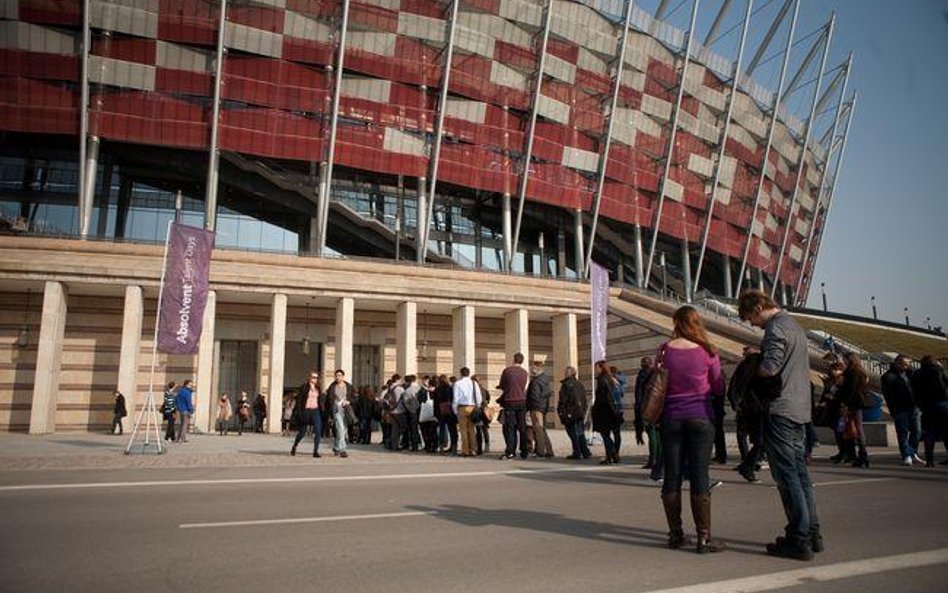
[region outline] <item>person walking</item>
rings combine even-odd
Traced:
[[[123,435],[123,426],[122,419],[127,416],[126,401],[124,395],[118,391],[114,391],[113,417],[111,425],[110,434],[115,434],[116,427],[118,427],[118,435]]]
[[[858,456],[851,466],[869,468],[869,463],[863,421],[863,410],[869,406],[869,378],[863,367],[858,355],[852,352],[848,352],[843,357],[846,367],[843,374],[843,382],[839,392],[839,398],[846,407],[855,424],[856,432],[856,445],[858,449]]]
[[[236,408],[238,432],[238,436],[241,436],[243,432],[245,424],[251,420],[252,414],[252,407],[246,391],[242,391],[236,404]]]
[[[187,443],[188,430],[190,425],[191,417],[194,412],[192,396],[193,392],[193,381],[188,379],[183,382],[181,388],[176,392],[175,406],[179,419],[177,442],[182,443]]]
[[[322,432],[321,399],[322,399],[319,382],[319,373],[315,370],[310,373],[308,382],[301,385],[296,394],[294,410],[294,420],[297,427],[297,433],[290,452],[290,456],[295,456],[299,444],[305,436],[308,427],[312,428],[314,441],[312,457],[317,458],[321,457],[318,450]]]
[[[261,433],[265,432],[264,427],[264,422],[267,416],[267,404],[265,396],[261,393],[258,392],[255,397],[252,404],[252,408],[254,415],[254,433]]]
[[[625,393],[628,382],[628,378],[626,374],[612,365],[609,370],[615,381],[612,393],[618,415],[618,422],[613,430],[611,435],[615,449],[614,462],[619,464],[619,452],[621,451],[622,437],[621,431],[625,422],[624,409],[624,403]]]
[[[175,439],[175,416],[176,412],[175,403],[176,395],[175,390],[176,382],[170,381],[166,386],[163,396],[163,401],[161,409],[163,418],[166,423],[166,427],[164,440],[173,442]]]
[[[228,432],[230,421],[232,417],[232,411],[229,393],[223,392],[220,397],[218,403],[217,423],[218,431],[220,436],[226,436]]]
[[[815,552],[821,552],[824,548],[811,480],[805,460],[805,424],[811,421],[811,402],[808,342],[805,332],[795,320],[764,292],[752,290],[741,294],[738,301],[738,311],[741,319],[765,330],[761,346],[762,359],[757,376],[780,378],[779,396],[769,403],[769,412],[765,417],[763,438],[772,476],[777,486],[787,519],[784,535],[766,546],[766,552],[771,555],[807,561],[812,559]]]
[[[506,450],[500,459],[511,459],[515,457],[519,441],[520,458],[526,459],[528,455],[527,428],[526,423],[526,389],[529,376],[527,370],[523,368],[524,355],[519,352],[514,355],[512,364],[504,369],[500,377],[501,402],[504,412],[503,428]]]
[[[924,461],[918,456],[919,437],[921,432],[919,413],[913,395],[911,383],[911,372],[908,359],[900,354],[895,359],[886,373],[882,374],[881,381],[882,393],[895,426],[902,465],[910,466],[916,463],[924,465]]]
[[[467,366],[460,369],[461,376],[454,384],[452,390],[452,409],[458,420],[458,426],[461,437],[461,457],[470,457],[474,455],[475,428],[471,416],[475,408],[482,404],[482,395],[480,390],[470,377],[470,370]]]
[[[549,401],[551,393],[550,380],[549,376],[545,373],[542,360],[534,360],[532,367],[532,376],[528,385],[526,406],[531,418],[534,434],[536,457],[552,458],[554,456],[552,444],[546,431],[545,424],[546,415],[549,410]]]
[[[754,484],[761,483],[755,472],[760,469],[763,454],[762,443],[762,429],[766,409],[763,402],[773,400],[779,393],[779,387],[772,378],[759,377],[758,372],[762,359],[761,353],[756,348],[744,347],[744,357],[735,369],[727,390],[727,398],[736,414],[738,445],[742,460],[735,469],[748,482]]]
[[[635,416],[634,423],[636,435],[636,442],[640,445],[644,444],[643,434],[648,440],[648,458],[642,469],[653,469],[656,464],[661,465],[660,437],[656,426],[651,423],[646,422],[642,416],[642,409],[646,386],[654,371],[652,358],[648,357],[643,357],[640,362],[640,369],[636,377],[634,400],[634,412]]]
[[[490,425],[493,420],[492,410],[490,404],[490,392],[482,386],[477,376],[473,375],[471,379],[475,386],[476,391],[481,394],[481,401],[478,407],[480,411],[480,419],[474,423],[475,430],[476,446],[475,454],[478,456],[490,452]]]
[[[717,349],[708,336],[697,310],[688,305],[678,309],[673,316],[673,338],[660,347],[659,362],[667,372],[667,389],[660,427],[665,477],[662,487],[662,501],[670,531],[668,542],[669,548],[678,548],[686,545],[681,518],[683,477],[687,475],[690,482],[690,503],[697,534],[696,550],[699,554],[724,550],[724,544],[711,538],[711,504],[709,467],[714,437],[713,399],[724,397],[724,384]]]
[[[591,455],[584,433],[583,426],[587,409],[587,395],[584,385],[576,378],[577,372],[574,367],[568,366],[565,370],[565,376],[561,381],[557,406],[557,413],[571,441],[572,453],[566,458],[575,460],[582,459],[588,459]]]
[[[347,427],[346,410],[355,399],[356,395],[353,385],[345,380],[345,370],[337,369],[334,374],[334,381],[328,388],[326,394],[327,404],[334,426],[334,441],[333,450],[335,455],[344,458],[348,458],[347,447]]]
[[[424,391],[423,387],[419,384],[416,375],[407,375],[405,378],[405,388],[401,397],[401,401],[404,411],[402,418],[404,419],[404,428],[405,434],[403,447],[410,452],[418,452],[420,443],[419,432],[419,426],[420,396]]]
[[[914,373],[912,382],[913,392],[917,403],[922,413],[921,421],[924,438],[926,467],[934,467],[935,440],[941,440],[948,452],[948,375],[942,367],[929,354],[921,358],[919,369]],[[948,464],[948,458],[938,464],[942,465]]]
[[[283,396],[283,400],[281,422],[281,436],[287,436],[290,432],[290,427],[294,414],[296,403],[295,393],[291,392],[286,392]]]
[[[591,414],[593,426],[593,430],[599,433],[602,439],[605,450],[605,457],[601,462],[602,466],[618,463],[618,453],[612,436],[615,429],[621,422],[621,418],[615,404],[614,393],[617,383],[611,373],[606,361],[602,360],[595,363],[597,375],[594,401]]]

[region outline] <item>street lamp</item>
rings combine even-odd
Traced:
[[[877,311],[875,303],[875,296],[871,296],[871,306],[873,318],[874,320],[878,320],[877,313]]]
[[[909,312],[909,308],[908,307],[904,307],[905,322],[906,326],[910,326]]]
[[[821,282],[821,286],[822,302],[824,312],[828,312],[827,304],[827,300],[825,288],[825,282]]]

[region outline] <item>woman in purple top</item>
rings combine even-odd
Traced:
[[[724,397],[724,384],[717,349],[710,341],[698,313],[693,307],[685,306],[678,309],[673,316],[674,326],[673,339],[661,346],[658,361],[667,371],[668,383],[660,430],[663,449],[665,476],[662,491],[662,499],[670,531],[668,545],[674,549],[687,544],[682,528],[681,509],[681,491],[683,474],[688,473],[690,484],[690,500],[697,533],[697,551],[701,553],[721,551],[724,545],[710,538],[710,494],[708,469],[714,437],[714,417],[711,398]]]

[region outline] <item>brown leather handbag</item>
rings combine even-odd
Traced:
[[[663,412],[668,382],[668,378],[667,369],[663,365],[666,346],[663,345],[658,356],[652,373],[645,387],[642,405],[642,417],[646,423],[653,424],[657,424],[660,420]]]

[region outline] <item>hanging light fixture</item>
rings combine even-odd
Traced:
[[[307,356],[310,354],[310,340],[308,336],[309,324],[309,314],[310,302],[307,302],[306,307],[306,319],[304,335],[301,346],[303,354]]]
[[[25,348],[29,342],[29,333],[28,318],[30,306],[30,298],[31,294],[30,289],[27,289],[26,306],[24,312],[24,318],[23,325],[17,336],[16,342],[15,343],[18,348]]]
[[[423,309],[422,314],[422,333],[423,331],[421,351],[419,357],[421,361],[426,361],[428,354],[428,342],[427,335],[428,333],[426,311],[427,310]]]

